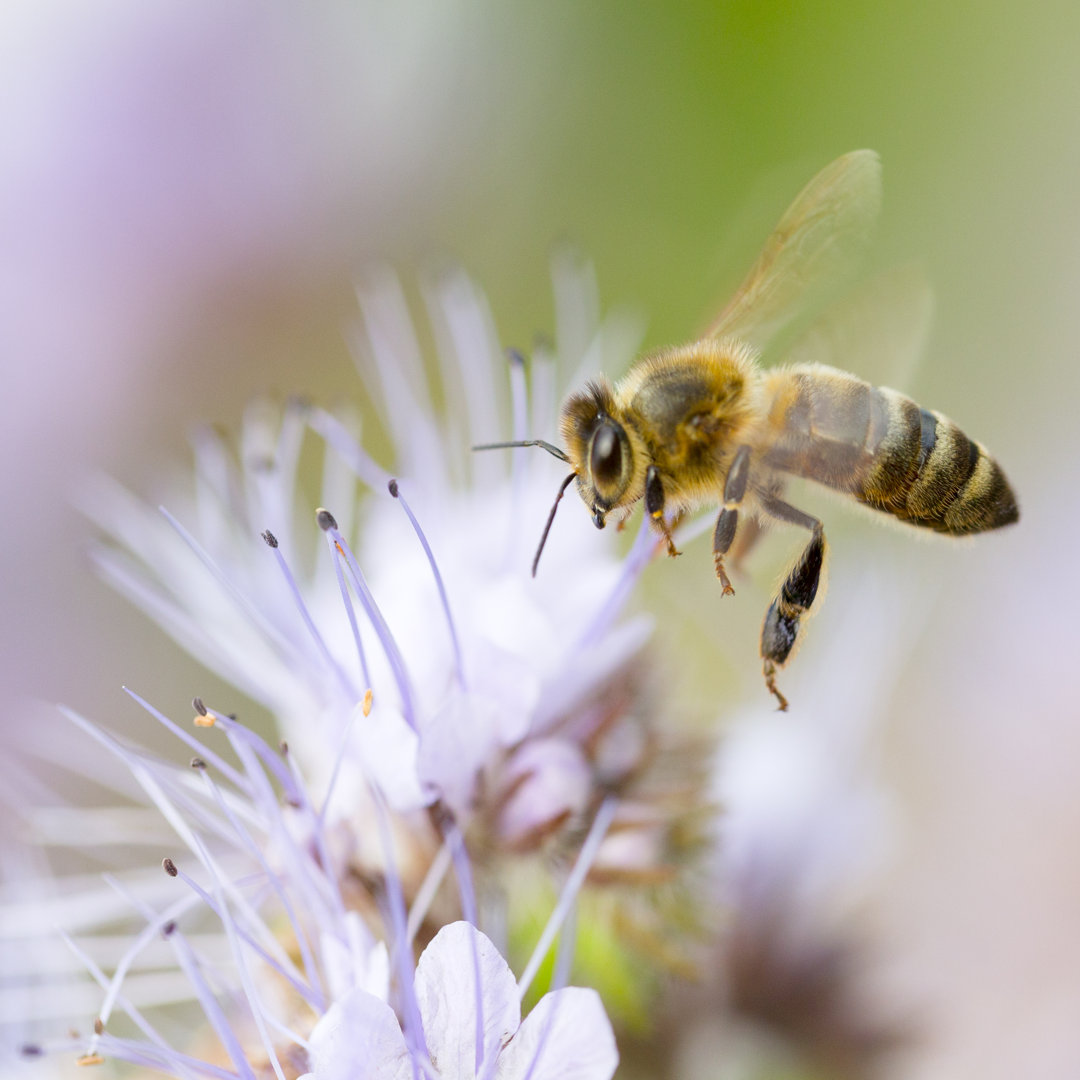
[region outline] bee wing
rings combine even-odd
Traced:
[[[794,364],[823,364],[854,371],[874,385],[913,386],[916,369],[923,355],[933,311],[933,295],[922,271],[910,264],[882,272],[826,309],[797,339],[785,355],[785,361]]]
[[[876,152],[858,149],[837,159],[816,175],[794,200],[765,244],[764,249],[728,305],[708,330],[708,337],[737,337],[760,348],[815,297],[839,281],[864,251],[881,206],[881,167]]]

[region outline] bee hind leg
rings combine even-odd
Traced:
[[[713,547],[715,572],[722,586],[722,596],[734,595],[734,589],[724,567],[724,559],[733,543],[738,525],[738,507],[745,495],[749,477],[750,446],[741,446],[736,454],[725,478],[724,502],[714,530]]]
[[[787,711],[789,702],[776,685],[776,665],[771,661],[767,659],[764,663],[764,673],[767,689],[777,698],[779,711]]]
[[[818,590],[825,558],[826,545],[821,522],[778,499],[762,498],[762,506],[773,517],[808,528],[812,533],[811,539],[785,580],[766,614],[761,633],[761,653],[766,686],[777,699],[780,711],[786,711],[789,703],[776,686],[776,671],[786,663],[792,653],[798,637],[801,619],[814,603]]]

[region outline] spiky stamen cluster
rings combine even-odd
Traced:
[[[499,932],[503,947],[521,918],[513,880],[499,876],[506,862],[544,846],[558,855],[544,891],[554,910],[514,994],[523,997],[588,878],[666,881],[678,857],[670,840],[694,799],[655,802],[647,779],[662,743],[642,677],[649,619],[619,620],[627,595],[656,547],[645,527],[622,562],[569,519],[551,539],[548,570],[559,589],[529,579],[531,540],[520,522],[541,518],[546,498],[530,474],[541,466],[516,451],[509,462],[467,457],[470,442],[499,433],[498,374],[485,313],[472,288],[457,278],[444,290],[436,330],[453,344],[443,355],[443,390],[472,430],[463,434],[431,408],[400,297],[386,282],[364,295],[368,353],[403,477],[397,481],[364,451],[345,420],[292,401],[278,419],[255,407],[245,423],[239,468],[219,437],[203,431],[196,444],[196,497],[192,506],[154,514],[113,485],[102,483],[89,508],[115,542],[96,553],[105,574],[189,650],[270,710],[292,749],[277,751],[241,723],[195,699],[195,725],[224,735],[237,764],[132,693],[133,700],[194,750],[193,768],[178,770],[133,749],[78,717],[77,723],[116,754],[189,851],[170,865],[189,892],[182,904],[116,885],[143,924],[103,984],[106,1002],[87,1050],[188,1076],[248,1075],[260,1067],[280,1078],[311,1057],[322,1024],[347,993],[361,990],[382,1004],[367,1014],[399,1024],[411,1075],[428,1075],[431,1051],[414,947],[435,948],[450,922]],[[222,1047],[227,1066],[175,1052],[145,1024],[136,997],[120,992],[146,948],[166,931],[176,966]],[[532,401],[519,357],[509,365],[513,436],[555,416],[552,360],[533,360]],[[302,444],[308,430],[323,439],[324,488],[312,561],[296,513]],[[476,1075],[492,1075],[497,1054],[487,1046],[481,939],[463,936],[473,977]],[[574,935],[561,935],[555,987],[569,978]],[[145,1038],[135,1041],[111,1033],[114,1010],[124,1010]],[[197,932],[210,920],[214,957]],[[499,1055],[516,1037],[510,1029],[501,1036]],[[546,1026],[566,1032],[562,1011]]]
[[[264,1067],[281,1080],[313,1067],[316,1080],[338,1076],[341,1037],[327,1041],[341,1011],[355,1013],[360,1000],[379,1006],[378,1023],[394,1018],[413,1075],[431,1076],[438,1043],[448,1037],[425,1012],[434,958],[449,947],[435,948],[425,984],[419,991],[408,930],[409,920],[384,796],[373,786],[385,870],[370,899],[382,914],[383,941],[346,905],[329,851],[322,810],[314,805],[288,748],[276,751],[247,727],[194,699],[196,725],[223,733],[240,766],[231,766],[211,747],[193,738],[129,690],[146,711],[200,750],[187,771],[168,765],[129,745],[73,712],[67,714],[78,727],[119,758],[195,860],[197,872],[188,873],[182,860],[167,857],[161,862],[167,876],[186,887],[186,894],[159,908],[115,876],[108,882],[141,923],[108,976],[90,956],[86,941],[66,940],[104,995],[78,1062],[88,1066],[110,1057],[179,1077],[256,1080]],[[487,984],[505,982],[494,946],[476,930],[457,932],[457,952],[471,956],[476,1076],[494,1075],[495,1060],[506,1054],[521,1056],[514,1044],[516,1025],[492,1044],[484,1023],[485,1009],[515,1010],[570,910],[611,819],[614,802],[603,803],[530,963],[516,987]],[[125,982],[153,941],[164,938],[228,1065],[175,1048],[124,991]],[[521,1027],[531,1056],[594,1053],[597,1077],[610,1076],[616,1060],[610,1029],[595,997],[582,1001],[597,1032],[563,1020]],[[469,858],[459,830],[449,818],[444,830],[469,927],[475,927],[476,909]],[[25,1048],[28,1056],[73,1046],[68,1040]],[[371,1033],[362,1027],[347,1034],[359,1054]]]

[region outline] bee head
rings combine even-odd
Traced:
[[[598,528],[603,528],[607,512],[627,505],[635,500],[626,498],[632,487],[635,473],[635,454],[628,431],[614,416],[616,410],[613,390],[606,381],[589,382],[583,392],[571,396],[563,406],[561,429],[568,456],[577,476],[579,491]]]

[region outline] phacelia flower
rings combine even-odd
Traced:
[[[286,749],[275,750],[242,725],[197,702],[197,715],[223,731],[238,767],[205,745],[184,769],[130,746],[73,712],[70,720],[119,759],[186,852],[164,858],[155,890],[125,874],[106,876],[114,902],[98,912],[98,923],[129,928],[127,943],[106,973],[97,960],[105,933],[65,935],[73,954],[101,989],[91,1033],[22,1046],[24,1060],[59,1050],[79,1051],[78,1063],[89,1066],[112,1058],[177,1077],[243,1078],[310,1076],[314,1080],[349,1078],[578,1076],[585,1080],[610,1079],[618,1059],[611,1027],[596,991],[563,986],[545,995],[522,1022],[521,1001],[537,968],[534,962],[518,982],[490,939],[467,921],[442,928],[413,967],[410,924],[385,807],[379,797],[375,841],[382,849],[385,871],[375,899],[380,918],[373,927],[349,907],[327,851],[326,827]],[[179,998],[190,997],[202,1010],[204,1033],[178,1046],[151,1018],[131,984],[163,962],[147,955],[164,940],[172,952],[172,971],[183,981]],[[611,820],[614,802],[603,802],[538,949],[543,952],[564,921]],[[468,858],[462,845],[453,850],[462,907],[476,918]]]
[[[521,357],[501,355],[482,298],[461,274],[451,274],[429,294],[443,408],[437,410],[402,293],[394,278],[378,274],[359,291],[365,326],[355,345],[371,391],[371,421],[389,435],[386,466],[363,447],[355,417],[292,401],[279,410],[261,401],[246,415],[237,456],[210,430],[197,435],[194,491],[154,511],[111,481],[98,481],[86,505],[109,539],[94,552],[106,577],[203,663],[270,711],[282,738],[278,750],[231,714],[194,699],[196,736],[130,690],[131,699],[195,752],[189,768],[162,761],[70,712],[71,720],[115,755],[129,773],[111,794],[139,844],[153,813],[188,850],[168,857],[152,885],[128,864],[109,876],[107,898],[66,940],[103,995],[90,1037],[72,1036],[87,1063],[108,1056],[178,1076],[337,1080],[343,1076],[610,1077],[618,1058],[600,996],[568,986],[579,924],[575,916],[585,880],[663,892],[668,904],[700,817],[704,758],[674,755],[651,688],[648,617],[621,615],[631,587],[658,545],[645,524],[622,557],[582,514],[566,514],[551,533],[540,578],[532,577],[533,552],[558,478],[546,456],[527,452],[473,454],[473,443],[553,435],[560,361],[595,369],[632,350],[622,323],[591,324],[588,303],[571,305],[560,358],[539,347],[528,376]],[[142,1009],[157,1000],[197,1002],[203,1017],[196,1039],[160,1031]],[[140,998],[132,983],[164,938],[173,955],[165,998]],[[552,988],[522,1021],[521,1004],[557,939]],[[518,983],[501,955],[519,950],[545,904],[538,939]],[[668,962],[673,941],[655,925],[632,935]],[[134,919],[140,924],[121,951],[97,946]],[[309,497],[305,471],[321,456],[321,493]],[[135,1031],[115,1034],[113,1013],[125,1013]],[[161,892],[171,877],[186,886],[180,897]],[[524,876],[514,868],[542,849]]]
[[[110,482],[100,481],[87,507],[115,543],[96,552],[105,575],[196,657],[270,710],[326,803],[328,820],[353,816],[371,777],[398,813],[416,812],[439,803],[506,849],[522,849],[581,819],[602,790],[637,771],[641,760],[617,761],[608,750],[618,729],[640,726],[642,717],[612,714],[613,691],[639,661],[652,624],[645,615],[616,621],[629,586],[654,549],[646,533],[624,560],[576,514],[560,519],[547,548],[542,578],[529,577],[530,557],[551,498],[550,463],[533,453],[473,454],[471,443],[549,433],[557,413],[555,358],[533,357],[530,399],[522,364],[498,351],[486,309],[468,280],[454,274],[439,287],[433,324],[442,341],[442,388],[452,407],[436,414],[402,295],[394,280],[381,276],[360,292],[367,335],[357,344],[372,382],[377,416],[393,436],[394,470],[376,463],[340,416],[293,401],[277,412],[262,401],[245,418],[239,462],[212,431],[197,436],[194,498],[159,513]],[[301,513],[300,457],[307,431],[323,438],[323,492]],[[601,328],[592,344],[599,350],[613,331]],[[511,408],[499,401],[509,372]],[[623,745],[645,746],[639,733]]]

